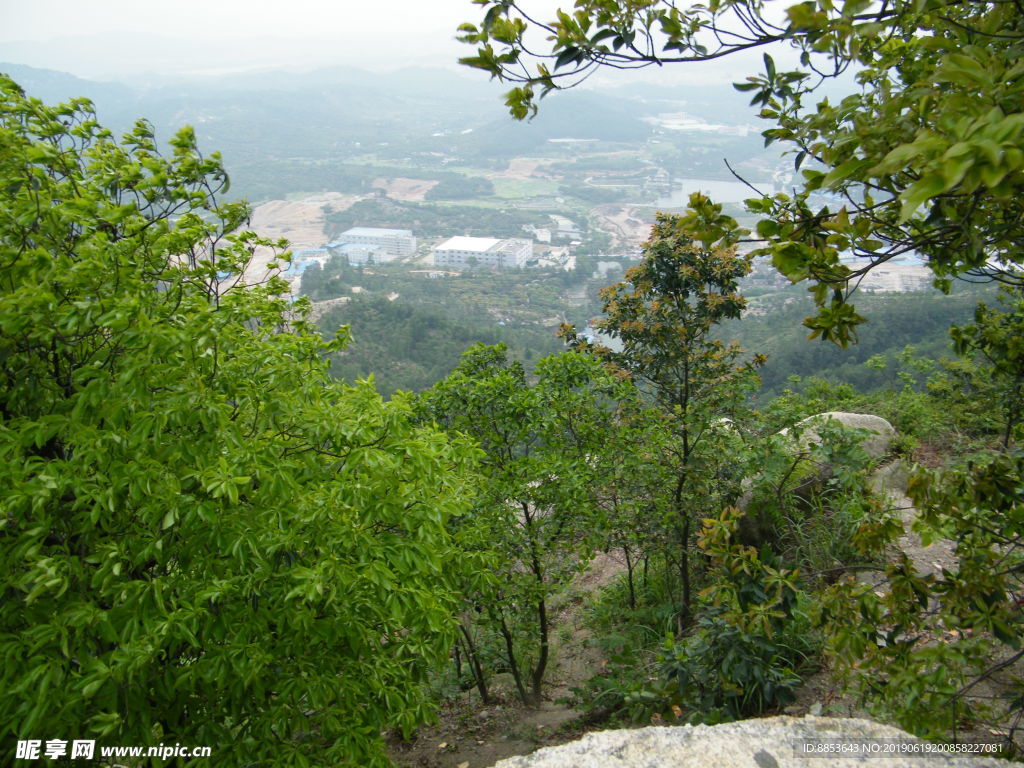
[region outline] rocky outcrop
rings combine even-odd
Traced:
[[[787,449],[795,459],[807,455],[812,447],[822,442],[820,427],[830,422],[848,428],[865,430],[866,434],[861,437],[860,445],[873,461],[888,455],[895,430],[887,420],[874,415],[843,412],[824,412],[804,419],[791,428],[781,430],[778,434],[789,439]],[[735,505],[745,513],[740,523],[739,539],[742,543],[759,547],[772,532],[772,514],[767,514],[765,506],[754,503],[754,488],[758,480],[755,476],[743,479],[741,486],[742,492]],[[788,492],[800,497],[805,497],[824,484],[833,474],[833,466],[805,461],[805,466],[797,466],[789,477]]]
[[[1005,768],[1024,764],[1007,762],[994,756],[976,756],[934,753],[941,747],[923,742],[898,729],[865,720],[807,716],[803,718],[779,717],[747,720],[715,726],[654,727],[589,733],[578,741],[538,750],[532,754],[505,759],[495,764],[493,768],[841,768],[874,764],[877,758],[886,757],[879,765],[885,768]],[[835,750],[836,756],[820,756],[820,751]]]
[[[843,412],[826,412],[806,418],[797,424],[795,430],[800,436],[799,440],[802,448],[822,442],[815,428],[816,425],[834,421],[847,428],[864,429],[874,433],[864,437],[861,441],[861,445],[870,458],[878,459],[888,454],[896,431],[887,420],[874,415]],[[782,430],[779,434],[788,434],[789,430]]]

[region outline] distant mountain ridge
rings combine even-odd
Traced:
[[[366,183],[354,189],[350,178],[365,176],[369,166],[431,173],[456,168],[503,168],[513,157],[551,155],[557,146],[552,139],[580,139],[598,143],[588,147],[603,152],[642,146],[661,130],[649,118],[662,113],[683,113],[735,124],[756,122],[745,95],[719,86],[655,87],[643,85],[593,90],[572,90],[552,96],[534,119],[517,123],[509,117],[501,97],[502,86],[472,73],[439,68],[409,67],[388,72],[372,72],[349,66],[330,66],[303,72],[276,69],[213,75],[131,75],[127,81],[101,81],[19,64],[0,63],[0,72],[6,72],[31,95],[53,105],[79,95],[93,100],[101,123],[117,133],[128,131],[136,119],[145,118],[155,126],[162,141],[183,125],[192,125],[204,152],[220,151],[233,182],[232,194],[262,200],[327,189],[362,193],[370,190]],[[663,145],[680,137],[664,136]]]
[[[482,154],[489,158],[508,157],[542,149],[549,138],[565,137],[611,141],[643,141],[652,130],[640,117],[651,110],[638,101],[581,91],[564,94],[534,121],[516,124],[506,113],[496,85],[443,69],[413,68],[384,73],[370,72],[348,67],[331,67],[304,73],[273,71],[215,76],[159,77],[145,87],[83,79],[66,73],[14,64],[0,64],[28,93],[52,104],[82,95],[93,100],[102,123],[123,132],[139,117],[147,117],[164,136],[184,124],[194,125],[202,147],[221,150],[228,161],[249,162],[265,157],[336,161],[358,154],[361,147],[392,146],[394,153],[424,151]]]

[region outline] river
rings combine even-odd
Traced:
[[[675,188],[671,194],[660,198],[656,201],[655,206],[661,208],[673,208],[686,207],[691,194],[695,192],[702,192],[716,202],[721,203],[734,203],[758,196],[747,185],[738,181],[725,181],[702,179],[675,179]],[[767,194],[774,194],[775,190],[774,185],[770,182],[752,183],[757,189]]]

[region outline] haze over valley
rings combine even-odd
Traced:
[[[744,225],[754,226],[741,201],[759,192],[785,190],[792,180],[793,162],[762,142],[758,116],[746,95],[719,84],[662,87],[643,82],[558,94],[533,121],[513,122],[496,96],[496,87],[477,75],[443,68],[406,68],[383,72],[340,66],[298,72],[281,70],[151,78],[149,84],[83,79],[66,73],[11,64],[1,65],[31,93],[51,104],[78,95],[93,99],[100,121],[122,132],[144,115],[165,141],[182,125],[193,126],[200,148],[221,153],[231,181],[228,199],[247,199],[253,206],[252,227],[263,236],[287,239],[302,262],[284,272],[295,294],[314,300],[314,315],[329,334],[337,324],[351,324],[356,342],[333,363],[337,376],[358,377],[374,373],[382,390],[426,387],[444,375],[471,341],[506,342],[518,358],[529,360],[561,348],[554,332],[566,321],[585,328],[599,312],[598,289],[620,277],[638,258],[657,211],[683,211],[693,191],[708,194]],[[432,248],[453,237],[529,239],[536,261],[515,275],[464,269],[437,279]],[[416,253],[371,267],[342,265],[340,251],[324,248],[353,226],[409,230],[418,241]],[[763,316],[793,303],[808,309],[800,294],[763,263],[751,279],[753,315]],[[436,315],[439,327],[424,333],[411,346],[399,331],[387,350],[380,343],[396,313]],[[890,293],[929,287],[923,268],[911,262],[890,266],[891,276],[874,287]],[[249,270],[249,280],[263,280],[274,253],[259,248]],[[803,368],[771,374],[785,363],[778,360],[765,373],[769,384],[809,370]],[[508,281],[519,285],[520,299],[506,305]],[[863,359],[882,350],[864,344],[853,357]],[[902,339],[942,346],[940,337]],[[352,271],[376,273],[357,280]]]

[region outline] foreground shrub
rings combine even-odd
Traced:
[[[256,247],[273,245],[239,229],[248,214],[243,204],[218,205],[214,193],[227,187],[219,159],[202,157],[188,129],[173,137],[169,159],[160,155],[150,126],[141,122],[119,143],[97,124],[87,101],[51,109],[25,97],[11,81],[0,78],[0,190],[0,567],[0,740],[93,738],[108,744],[180,743],[212,746],[214,764],[381,764],[381,729],[409,729],[429,715],[424,689],[427,669],[444,659],[453,639],[445,519],[460,511],[461,478],[469,453],[432,430],[413,427],[401,402],[385,404],[368,383],[343,387],[327,378],[322,355],[344,342],[325,343],[304,320],[304,306],[290,314],[285,284],[276,277],[246,288],[240,279]]]

